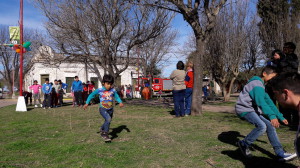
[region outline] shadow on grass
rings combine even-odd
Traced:
[[[28,107],[27,105],[27,111],[30,111],[34,109],[34,107]]]
[[[126,125],[122,125],[116,128],[113,128],[111,132],[109,133],[111,136],[111,138],[112,140],[118,137],[118,134],[122,132],[123,130],[127,130],[125,131],[130,132],[129,127],[128,129]]]
[[[255,156],[254,156],[250,158],[246,158],[244,157],[236,144],[239,140],[239,138],[243,138],[246,136],[241,135],[239,132],[235,131],[229,131],[227,132],[223,132],[219,134],[218,139],[222,142],[223,142],[234,146],[238,148],[235,150],[225,150],[221,152],[221,153],[230,157],[235,160],[239,160],[240,161],[244,164],[245,168],[249,168],[260,167],[268,168],[268,167],[272,168],[276,167],[285,168],[296,168],[296,166],[285,162],[279,162],[277,157],[275,155],[268,151],[258,146],[259,145],[252,144],[250,150],[254,151],[255,150],[256,150],[270,157],[270,158]],[[261,142],[266,144],[267,142],[259,140],[256,141]]]
[[[169,111],[168,111],[170,115],[175,115],[175,110],[171,110]]]

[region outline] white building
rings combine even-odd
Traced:
[[[36,54],[33,59],[33,66],[29,71],[24,77],[24,86],[25,90],[28,90],[28,87],[32,85],[34,80],[37,80],[39,84],[43,84],[48,77],[50,82],[54,82],[55,79],[59,80],[60,79],[63,83],[67,83],[68,85],[67,93],[70,93],[70,88],[75,76],[78,76],[80,81],[84,82],[91,81],[95,82],[95,87],[98,88],[102,86],[100,81],[97,76],[94,70],[90,68],[87,68],[85,63],[83,62],[68,61],[64,60],[58,62],[57,60],[53,61],[58,57],[60,57],[63,55],[54,53],[50,47],[45,46],[41,46],[39,49],[41,54]],[[129,84],[134,85],[134,78],[137,78],[136,68],[135,64],[131,64],[125,71],[121,73],[119,81],[114,82],[123,85],[127,85]],[[102,76],[104,73],[104,70],[98,66],[97,68]],[[43,55],[42,53],[48,53]],[[47,58],[44,56],[47,55]]]

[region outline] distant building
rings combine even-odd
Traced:
[[[67,93],[70,93],[72,82],[74,81],[74,77],[78,76],[80,81],[84,82],[91,81],[95,82],[95,87],[98,88],[102,86],[100,81],[97,76],[96,72],[91,68],[86,66],[85,62],[82,58],[79,60],[67,60],[69,59],[64,60],[61,54],[54,53],[54,52],[50,47],[46,46],[41,46],[39,49],[39,54],[36,54],[32,60],[33,61],[33,65],[29,71],[24,77],[24,84],[25,90],[28,90],[28,87],[32,85],[34,80],[37,80],[39,84],[45,83],[45,79],[48,78],[50,82],[54,82],[55,79],[60,79],[63,83],[67,83],[68,85]],[[134,78],[137,78],[136,71],[137,68],[133,57],[132,62],[133,62],[120,76],[119,81],[115,81],[116,84],[125,85],[132,84],[133,86]],[[104,70],[99,66],[97,66],[97,69],[102,76],[104,74]],[[119,66],[122,66],[121,61]]]

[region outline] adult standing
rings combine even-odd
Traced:
[[[73,92],[75,97],[75,101],[78,107],[81,105],[83,105],[82,95],[83,87],[82,83],[79,79],[77,75],[76,77],[75,75],[74,80],[72,84],[72,92]]]
[[[185,115],[184,104],[185,91],[186,89],[185,82],[185,78],[186,74],[184,70],[184,64],[182,61],[178,61],[177,65],[175,66],[178,68],[171,73],[170,78],[173,82],[173,95],[175,115],[177,117],[183,116]]]
[[[186,87],[185,94],[185,116],[187,116],[191,114],[191,108],[192,98],[193,86],[194,78],[193,67],[193,63],[191,62],[190,61],[187,65],[187,70],[185,78],[185,83]]]

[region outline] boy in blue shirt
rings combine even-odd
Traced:
[[[46,109],[46,107],[52,108],[51,107],[51,103],[52,101],[51,96],[52,86],[49,82],[49,79],[47,78],[46,77],[45,82],[42,87],[42,92],[44,93],[43,108]]]
[[[83,105],[82,95],[83,87],[82,83],[79,79],[77,75],[76,77],[75,75],[74,80],[72,84],[72,92],[74,93],[75,99],[76,102],[78,107],[81,107],[79,106]]]
[[[276,154],[280,160],[284,161],[290,160],[296,157],[295,153],[294,155],[285,152],[280,142],[275,129],[279,127],[278,119],[287,125],[289,123],[278,110],[269,96],[265,91],[265,86],[264,84],[277,75],[277,68],[270,66],[266,66],[262,71],[261,77],[256,76],[252,77],[244,87],[238,98],[235,108],[237,115],[245,119],[252,124],[256,126],[244,139],[239,141],[237,144],[242,152],[242,154],[248,158],[252,156],[248,147],[260,136],[265,132],[266,132],[269,140]]]
[[[100,127],[101,137],[106,141],[111,141],[111,140],[108,135],[110,125],[113,115],[113,98],[118,102],[120,107],[124,106],[119,96],[114,88],[112,88],[114,81],[114,80],[113,76],[109,75],[104,75],[103,77],[102,84],[102,88],[97,89],[90,94],[87,99],[86,103],[83,107],[84,111],[87,107],[91,100],[95,95],[99,94],[99,101],[100,99],[99,107],[99,111],[101,115],[105,120],[103,125]]]

